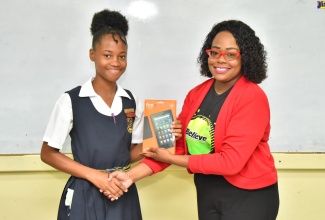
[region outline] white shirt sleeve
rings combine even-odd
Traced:
[[[67,93],[63,93],[58,99],[53,110],[42,141],[48,142],[48,145],[54,148],[61,150],[73,126],[73,119],[72,106],[70,97]],[[144,122],[143,109],[142,103],[140,101],[137,97],[133,95],[135,100],[136,106],[136,113],[135,111],[136,116],[133,124],[132,139],[132,143],[134,144],[143,143],[143,126]],[[103,112],[103,110],[97,108],[98,106],[94,105],[99,112]],[[91,100],[95,105],[94,100]]]
[[[143,108],[142,104],[139,99],[135,96],[133,94],[136,104],[136,113],[135,111],[136,116],[134,121],[132,135],[132,144],[136,144],[144,142],[143,141],[143,129],[144,121]]]
[[[43,138],[43,141],[48,142],[48,145],[54,148],[60,149],[61,150],[65,141],[69,134],[72,128],[73,117],[72,110],[72,106],[70,96],[66,93],[65,93],[61,95],[57,101],[53,110]]]

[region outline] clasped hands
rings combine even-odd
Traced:
[[[110,189],[102,190],[100,190],[106,197],[112,201],[116,200],[125,193],[127,192],[127,190],[134,182],[130,177],[127,172],[121,171],[115,171],[111,173],[110,172],[108,177],[108,181],[110,184]],[[169,151],[163,148],[147,148],[146,151],[141,153],[143,156],[154,159],[158,161],[164,162],[168,162],[170,157],[173,156]]]
[[[104,194],[106,197],[112,201],[116,200],[125,193],[126,193],[128,189],[133,183],[132,179],[130,178],[126,172],[120,171],[114,171],[113,173],[109,173],[108,176],[108,183],[109,181],[111,187],[108,189],[104,190],[100,189],[100,192]]]
[[[130,178],[127,172],[120,171],[116,171],[109,174],[108,183],[109,181],[111,185],[110,190],[106,189],[107,190],[100,190],[106,197],[112,201],[116,200],[126,192],[128,188],[132,185],[134,181]],[[142,156],[154,159],[154,160],[162,162],[170,163],[170,160],[173,155],[167,150],[163,148],[146,148],[145,151],[141,153]],[[172,123],[171,127],[171,131],[175,137],[176,141],[182,137],[181,128],[182,127],[181,123],[179,119],[177,119]]]

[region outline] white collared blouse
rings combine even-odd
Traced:
[[[72,106],[70,97],[66,92],[60,96],[55,105],[53,110],[42,141],[48,142],[48,145],[54,148],[61,149],[71,130],[73,125],[73,119]],[[122,101],[121,97],[131,98],[125,90],[121,86],[117,84],[117,89],[111,108],[107,105],[104,101],[94,90],[92,84],[93,78],[91,78],[82,86],[79,95],[81,97],[89,97],[97,111],[104,115],[111,116],[112,114],[117,115],[122,112]],[[136,106],[136,115],[133,126],[132,137],[132,143],[136,144],[138,143],[142,143],[143,139],[143,125],[144,121],[143,116],[143,108],[140,102],[137,97],[133,94],[135,100]]]

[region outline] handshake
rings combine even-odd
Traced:
[[[152,175],[153,173],[152,169],[148,165],[144,163],[139,163],[126,172],[117,170],[108,174],[108,180],[107,178],[107,174],[101,172],[102,177],[101,180],[101,184],[95,184],[106,197],[112,201],[116,200],[125,193],[127,192],[129,187],[135,182],[145,177]],[[145,157],[153,159],[160,162],[171,163],[172,159],[175,155],[171,154],[167,149],[161,148],[149,148],[145,150],[147,151],[140,153]]]
[[[109,173],[108,177],[108,181],[110,184],[110,188],[105,190],[100,189],[100,192],[104,194],[106,197],[112,201],[116,200],[125,193],[127,192],[129,187],[133,184],[133,181],[126,172],[122,171],[114,171],[113,173]]]
[[[139,163],[126,172],[118,170],[108,173],[108,180],[107,177],[107,173],[97,171],[97,175],[90,175],[87,179],[95,185],[99,190],[102,193],[109,199],[112,201],[116,200],[125,193],[127,192],[129,187],[135,182],[145,177],[152,175],[153,171],[147,164],[143,163]],[[137,161],[144,157],[149,158],[161,162],[178,165],[179,166],[187,167],[187,162],[188,158],[185,157],[177,162],[175,160],[177,156],[168,151],[168,149],[164,148],[147,148],[142,152],[142,144],[138,144],[137,147],[132,149],[136,152],[133,154],[137,159],[130,161]],[[181,129],[181,123],[179,119],[172,122],[171,129],[171,133],[175,136],[175,140],[179,140],[182,136]],[[131,159],[132,157],[132,151],[131,153]],[[141,156],[139,159],[139,154]]]

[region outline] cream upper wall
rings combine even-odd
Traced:
[[[45,164],[39,159],[39,155],[14,155],[10,156],[0,156],[0,220],[10,219],[29,220],[47,220],[56,219],[57,208],[64,185],[69,175],[60,172]],[[278,220],[321,220],[325,219],[325,212],[323,208],[325,201],[325,154],[293,154],[273,153],[279,177],[280,205]],[[186,170],[180,167],[172,166],[165,171],[141,180],[137,183],[144,220],[197,220],[195,187],[193,183],[193,175],[188,174]]]

